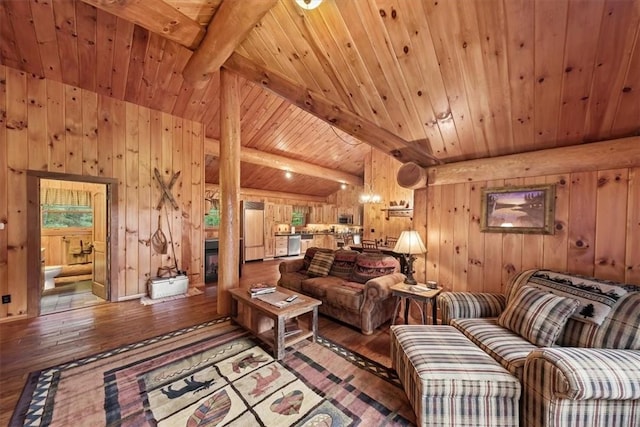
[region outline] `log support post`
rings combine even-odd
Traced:
[[[220,221],[219,234],[220,246],[218,272],[218,293],[217,308],[218,314],[225,315],[229,314],[231,307],[231,298],[228,290],[239,286],[239,278],[240,224],[240,149],[241,145],[240,136],[240,99],[239,78],[236,74],[221,69],[220,82],[221,99],[220,106],[221,133],[220,142],[220,167],[219,171],[220,191]]]

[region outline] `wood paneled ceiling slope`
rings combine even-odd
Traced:
[[[338,180],[361,184],[364,173],[363,160],[373,146],[404,162],[411,161],[427,166],[640,135],[640,0],[325,0],[316,10],[304,11],[291,0],[155,0],[133,1],[93,0],[1,0],[0,5],[0,61],[6,66],[203,123],[206,131],[206,182],[217,182],[217,141],[219,137],[219,63],[208,78],[201,82],[197,66],[187,65],[194,52],[208,60],[230,46],[221,66],[243,77],[241,115],[242,163],[241,186],[325,197],[339,189]],[[285,167],[307,174],[290,181],[283,178]],[[329,180],[314,175],[327,176],[332,171],[339,176]]]

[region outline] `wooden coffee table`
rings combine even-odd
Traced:
[[[256,298],[252,298],[247,288],[234,288],[229,290],[232,298],[231,303],[231,317],[233,321],[248,329],[255,334],[257,338],[264,342],[273,349],[274,357],[278,360],[284,357],[286,347],[311,337],[314,342],[317,338],[317,330],[318,308],[322,302],[312,298],[278,286],[275,291],[282,295],[282,300],[291,295],[298,295],[296,301],[281,308]],[[240,303],[254,314],[258,314],[273,319],[274,328],[263,332],[255,331],[243,324],[238,315],[238,303]],[[287,321],[304,315],[312,317],[306,326],[302,322],[298,322],[298,326],[302,331],[288,337],[285,336],[285,325]]]

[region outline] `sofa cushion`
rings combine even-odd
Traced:
[[[309,247],[305,252],[305,254],[303,258],[303,265],[302,270],[306,272],[308,269],[316,253],[319,252],[331,253],[334,252],[330,249],[321,248],[315,247]]]
[[[349,311],[359,312],[359,311],[363,301],[364,285],[359,283],[351,282],[345,282],[340,285],[332,287],[326,295],[325,299],[326,303],[335,307],[339,307]]]
[[[364,284],[370,279],[393,273],[398,267],[399,263],[395,258],[381,254],[364,253],[360,253],[357,257],[351,276],[351,281]]]
[[[557,295],[575,299],[580,302],[580,306],[571,317],[579,321],[590,322],[600,325],[611,309],[627,292],[619,283],[576,275],[569,275],[546,270],[539,270],[529,277],[527,285],[541,289]]]
[[[466,337],[483,350],[512,374],[522,380],[526,358],[532,351],[538,348],[522,337],[508,329],[498,325],[497,318],[473,318],[469,319],[455,319],[451,320],[451,325],[462,332]]]
[[[323,277],[327,276],[331,268],[334,258],[334,253],[316,252],[306,273],[311,277]]]
[[[534,344],[543,347],[550,346],[554,344],[568,319],[575,311],[580,303],[574,299],[555,295],[530,286],[523,286],[516,293],[498,319],[498,324],[513,331]]]
[[[342,278],[346,280],[350,279],[359,252],[350,250],[341,250],[334,251],[334,260],[330,270],[329,275],[330,275]]]
[[[318,277],[305,279],[301,283],[301,291],[306,295],[319,299],[324,300],[327,295],[327,291],[337,287],[345,283],[344,279],[333,276],[327,276],[323,277]]]

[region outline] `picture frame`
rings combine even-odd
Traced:
[[[488,188],[483,188],[481,195],[481,210],[480,229],[484,232],[541,234],[554,234],[555,188],[555,184],[545,185],[515,186]]]

